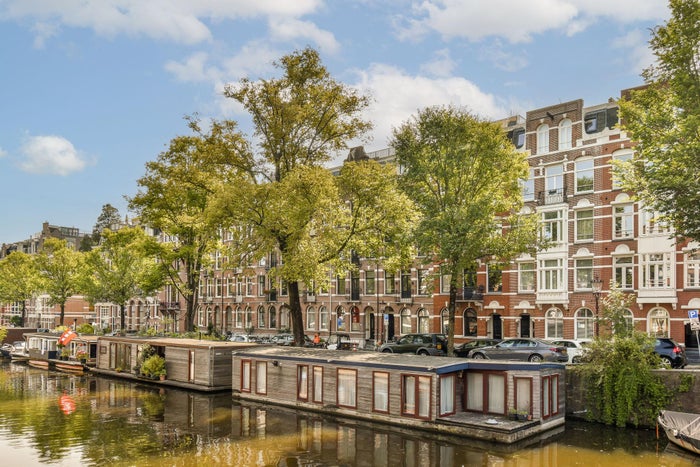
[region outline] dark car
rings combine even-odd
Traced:
[[[658,354],[661,360],[662,366],[673,368],[684,368],[687,364],[687,356],[683,347],[670,338],[656,338],[654,352]]]
[[[270,339],[270,343],[285,346],[290,346],[294,345],[294,335],[292,334],[282,333],[273,335]],[[313,347],[313,341],[306,335],[304,335],[304,347]]]
[[[447,346],[447,338],[444,334],[430,333],[419,333],[415,334],[407,334],[393,342],[388,342],[379,347],[378,351],[388,353],[413,353],[419,355],[445,355]]]
[[[513,338],[504,340],[493,346],[482,347],[470,351],[468,357],[476,359],[487,359],[516,360],[533,362],[552,361],[565,363],[569,359],[567,351],[565,347],[555,345],[546,341],[534,338]]]
[[[454,355],[458,357],[462,357],[466,358],[471,350],[482,347],[491,346],[495,345],[501,342],[501,339],[487,338],[473,338],[459,345],[454,347]]]

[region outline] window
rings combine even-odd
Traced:
[[[653,212],[645,209],[642,212],[642,235],[649,235],[668,234],[670,230],[668,222],[657,212]]]
[[[443,308],[440,313],[441,323],[441,330],[440,332],[446,335],[449,334],[449,312],[448,308]],[[456,331],[455,334],[457,334]]]
[[[455,389],[456,379],[454,375],[442,375],[440,378],[440,415],[447,415],[455,413]]]
[[[625,163],[631,161],[633,157],[633,151],[630,149],[624,149],[613,152],[613,157],[613,161],[621,163]],[[613,164],[612,189],[622,189],[621,182],[617,174],[616,168]]]
[[[327,309],[324,305],[319,308],[319,329],[322,330],[328,330],[329,322],[329,314]]]
[[[533,201],[535,198],[535,169],[530,167],[529,171],[529,175],[527,179],[521,182],[523,201]]]
[[[313,366],[313,402],[318,403],[323,403],[323,368],[318,366]]]
[[[448,294],[450,291],[450,286],[452,275],[447,272],[445,268],[441,268],[440,285],[440,292],[443,294]]]
[[[516,149],[521,149],[525,142],[525,128],[518,128],[512,130],[508,132],[508,137]]]
[[[381,372],[373,372],[373,411],[377,412],[388,413],[389,411],[389,373]]]
[[[563,228],[563,214],[561,210],[556,210],[554,211],[546,211],[541,213],[541,234],[544,239],[556,243],[560,243],[564,241]]]
[[[536,132],[537,136],[537,154],[541,154],[549,152],[549,125],[543,124],[538,127]]]
[[[463,274],[463,282],[464,288],[472,291],[477,288],[477,276],[476,265],[464,269]]]
[[[336,276],[336,294],[339,295],[346,295],[346,282],[345,277],[340,276]]]
[[[251,392],[251,360],[241,360],[241,392]]]
[[[411,298],[412,294],[411,295],[412,290],[411,285],[411,275],[410,271],[402,271],[400,276],[401,284],[401,298],[406,299]]]
[[[671,287],[671,278],[672,274],[671,267],[671,257],[670,253],[654,253],[650,254],[640,254],[640,266],[642,269],[642,288],[667,288]]]
[[[558,375],[552,375],[550,376],[546,376],[542,378],[542,418],[548,418],[559,413],[559,396],[558,389],[559,379]]]
[[[614,268],[614,280],[620,289],[633,289],[633,257],[631,256],[615,256],[613,260]]]
[[[373,270],[369,270],[365,272],[365,294],[374,294],[376,293],[375,282],[375,271]]]
[[[348,369],[337,369],[337,402],[339,406],[352,408],[356,408],[357,377],[357,371]]]
[[[396,292],[395,281],[395,275],[393,272],[389,272],[385,271],[385,278],[384,282],[385,286],[385,294],[395,294]]]
[[[595,320],[593,312],[587,308],[580,308],[575,315],[575,339],[591,339],[594,337],[595,327]]]
[[[634,233],[633,219],[634,213],[632,204],[625,204],[623,205],[617,205],[613,207],[613,220],[614,226],[613,239],[631,238]]]
[[[430,317],[427,310],[422,308],[417,312],[418,324],[418,332],[426,333],[430,333]]]
[[[267,362],[258,361],[256,364],[256,393],[261,394],[267,394]]]
[[[591,285],[593,277],[593,259],[576,259],[574,263],[575,263],[575,289],[580,290],[586,290],[591,289]]]
[[[266,285],[266,279],[265,275],[258,275],[258,296],[263,296],[265,295]]]
[[[407,308],[403,308],[400,313],[400,326],[401,334],[403,335],[411,333],[412,329],[411,325],[411,321],[410,310]]]
[[[430,414],[431,382],[431,377],[425,376],[404,375],[402,378],[402,414],[414,416],[418,418],[429,418]]]
[[[310,305],[307,309],[306,316],[306,325],[308,330],[316,330],[316,311],[314,307]]]
[[[487,290],[490,292],[502,292],[503,285],[502,278],[503,274],[504,264],[500,263],[493,263],[487,265]]]
[[[243,315],[244,317],[243,311],[240,307],[235,310],[235,327],[238,328],[242,328],[243,326]]]
[[[594,188],[594,159],[585,159],[575,161],[575,193],[593,192]]]
[[[591,112],[585,114],[584,119],[584,129],[587,134],[592,134],[600,132],[607,128],[612,129],[618,123],[618,115],[617,117],[618,110],[616,106],[615,108],[603,109]]]
[[[563,337],[563,315],[562,311],[556,308],[552,308],[548,310],[545,316],[546,339],[561,338]]]
[[[475,310],[471,308],[469,308],[464,311],[464,319],[463,317],[464,325],[464,336],[477,336],[478,332],[477,327],[477,314]]]
[[[563,259],[560,258],[556,259],[552,259],[540,260],[539,279],[538,283],[540,291],[545,291],[550,292],[563,290],[564,285],[563,281],[564,273],[564,263]]]
[[[518,290],[520,293],[535,292],[535,262],[522,262],[518,264],[519,272]]]
[[[249,328],[253,326],[253,313],[251,308],[250,307],[246,307],[245,312],[245,324],[246,328]]]
[[[257,324],[259,328],[264,328],[266,327],[265,323],[266,323],[265,315],[265,311],[263,307],[261,306],[259,307],[258,308],[258,322]]]
[[[548,195],[559,195],[563,194],[564,178],[563,176],[564,170],[563,164],[557,164],[545,167],[545,189]],[[548,201],[553,202],[560,202],[564,199],[553,198],[549,198]]]
[[[308,378],[308,365],[297,365],[297,400],[308,400],[308,387],[309,383]]]
[[[518,377],[514,377],[515,389],[515,409],[520,412],[525,412],[531,415],[532,413],[532,378]]]
[[[580,210],[576,211],[575,236],[576,241],[590,241],[594,239],[594,213],[593,209],[587,209],[585,210]]]
[[[657,337],[669,337],[670,319],[668,311],[661,307],[650,310],[648,324],[649,328],[648,331],[650,335]]]
[[[277,316],[275,307],[270,307],[269,310],[269,326],[272,330],[273,329],[277,328]]]
[[[559,125],[559,150],[564,150],[571,149],[572,145],[572,123],[570,119],[566,118],[561,121]]]
[[[470,411],[505,415],[506,393],[506,379],[505,374],[499,373],[483,373],[470,370],[467,374],[467,390],[466,409]]]
[[[700,287],[700,253],[695,252],[686,254],[684,263],[685,267],[685,281],[684,288],[696,288]]]
[[[417,269],[417,284],[418,282],[417,290],[418,295],[426,295],[429,293],[427,275],[428,277],[428,271],[424,269]]]
[[[345,311],[342,307],[338,307],[336,310],[337,320],[337,330],[340,331],[346,331],[346,325],[347,319]]]

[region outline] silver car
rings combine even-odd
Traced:
[[[539,362],[546,361],[566,363],[569,359],[567,349],[561,346],[557,346],[544,340],[533,338],[514,338],[504,340],[495,345],[478,348],[469,352],[468,357],[475,359],[486,359],[515,360],[533,362]]]

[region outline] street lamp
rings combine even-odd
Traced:
[[[599,335],[599,326],[598,322],[599,314],[599,299],[601,295],[603,281],[596,274],[591,282],[591,286],[595,302],[595,333],[596,339]]]

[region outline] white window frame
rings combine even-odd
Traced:
[[[518,263],[518,293],[533,293],[536,289],[536,267],[534,261],[525,261]]]
[[[668,289],[672,288],[674,282],[673,277],[673,266],[672,257],[670,252],[659,252],[655,253],[648,253],[640,254],[640,266],[642,277],[640,288],[649,289]]]
[[[549,127],[547,124],[543,124],[538,127],[536,131],[537,139],[537,154],[542,154],[550,152],[549,145]]]
[[[567,150],[572,148],[572,122],[569,118],[564,118],[559,124],[559,150]]]
[[[575,315],[574,336],[575,339],[593,339],[595,335],[595,318],[594,313],[590,308],[584,307],[576,311]]]
[[[684,261],[684,288],[700,288],[700,252],[689,252],[685,254]]]
[[[634,257],[631,255],[617,255],[613,256],[613,264],[614,280],[619,288],[625,290],[632,290],[634,287]]]
[[[539,259],[538,278],[538,291],[543,292],[560,292],[565,290],[564,277],[564,259],[562,258]]]
[[[540,215],[540,225],[542,238],[557,244],[563,243],[565,241],[564,228],[564,221],[563,210],[551,210],[549,211],[542,211]]]
[[[575,242],[588,242],[594,240],[595,227],[594,220],[594,210],[592,206],[590,209],[580,209],[575,211]],[[583,228],[589,226],[589,228]]]
[[[593,278],[593,257],[588,257],[586,258],[574,258],[574,271],[575,275],[574,280],[574,289],[578,291],[583,290],[591,290],[591,282]]]
[[[623,204],[619,204],[613,205],[613,239],[621,239],[632,238],[634,235],[634,207],[632,203],[625,203]]]
[[[593,157],[575,160],[575,175],[574,173],[575,191],[576,194],[585,193],[590,193],[594,191],[595,181],[594,172],[595,166]],[[580,180],[590,177],[590,187],[585,184],[582,188],[580,185]]]
[[[563,338],[563,313],[561,309],[555,308],[550,308],[545,315],[545,339]]]

